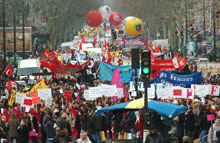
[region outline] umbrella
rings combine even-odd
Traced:
[[[148,108],[151,110],[155,111],[160,114],[166,117],[172,116],[173,117],[177,116],[178,114],[186,112],[187,108],[183,106],[167,103],[151,100],[149,101],[148,102]],[[96,113],[99,114],[113,110],[126,109],[134,109],[138,110],[139,109],[143,109],[144,107],[144,98],[141,98],[136,100],[123,103],[110,106],[103,108],[97,111]]]

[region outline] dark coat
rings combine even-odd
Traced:
[[[192,111],[191,111],[187,114],[185,114],[185,116],[184,120],[185,118],[184,123],[184,128],[187,130],[191,130],[192,132],[195,128],[195,120],[194,115]]]
[[[56,132],[54,126],[54,121],[51,119],[47,122],[46,127],[47,137],[50,138],[54,138],[56,136]]]
[[[152,133],[147,134],[145,141],[145,143],[163,143],[163,139],[160,133],[158,132],[155,134],[150,134]]]
[[[81,129],[85,130],[86,132],[88,130],[89,124],[90,122],[88,113],[83,113],[80,119],[81,123]]]
[[[8,133],[10,138],[13,137],[18,137],[18,131],[17,133],[18,123],[18,119],[17,121],[16,117],[14,113],[12,113],[10,118],[8,122],[9,128],[9,132]]]
[[[29,139],[29,131],[27,126],[25,125],[21,126],[20,127],[18,130],[18,142],[16,143],[28,143]]]
[[[124,120],[123,121],[124,124],[128,124],[130,128],[135,128],[136,118],[135,111],[130,111],[126,116]]]

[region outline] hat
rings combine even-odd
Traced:
[[[192,102],[195,103],[199,103],[201,101],[198,99],[196,99]]]

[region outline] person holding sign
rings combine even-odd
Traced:
[[[208,135],[208,143],[218,143],[218,139],[216,135],[217,132],[220,131],[220,116],[218,115],[215,120],[215,123],[210,127]]]

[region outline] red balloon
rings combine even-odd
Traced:
[[[98,27],[102,22],[102,16],[100,12],[96,11],[90,11],[89,13],[88,11],[86,18],[86,22],[89,26],[94,27]]]
[[[109,18],[109,20],[111,24],[116,26],[120,24],[122,22],[123,18],[121,14],[117,12],[113,12],[113,14],[112,12]]]

